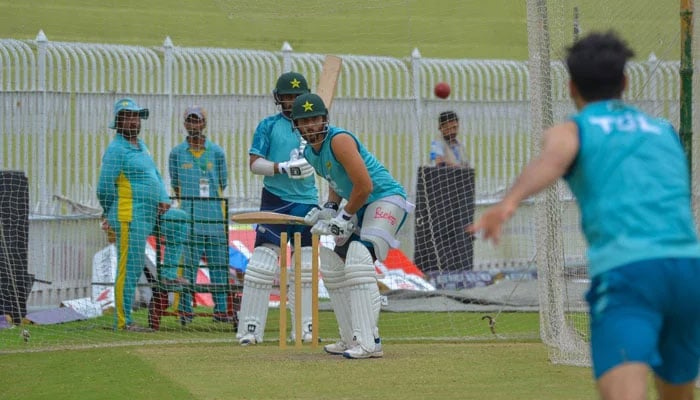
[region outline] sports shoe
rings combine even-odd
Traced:
[[[357,345],[349,349],[342,353],[344,358],[353,359],[380,358],[383,357],[383,352],[380,338],[375,339],[374,349],[373,351],[369,351],[365,349],[361,346]]]
[[[349,349],[349,347],[344,341],[340,340],[338,342],[324,346],[324,351],[330,354],[337,355],[342,355],[345,351]]]
[[[312,333],[310,332],[304,332],[302,336],[302,342],[305,343],[311,343],[313,339]],[[292,333],[289,338],[290,343],[291,342],[295,342],[296,336],[293,332]],[[318,342],[320,343],[322,339],[318,338]]]
[[[143,327],[135,324],[131,324],[126,326],[125,330],[130,332],[134,332],[147,333],[154,332],[154,330],[148,327]]]
[[[257,344],[257,340],[254,334],[250,333],[246,333],[239,339],[239,343],[241,346],[245,346]]]

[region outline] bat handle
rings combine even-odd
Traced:
[[[302,139],[299,148],[299,153],[298,158],[303,158],[304,151],[307,144],[307,141],[306,141]]]

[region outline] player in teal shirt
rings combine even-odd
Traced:
[[[334,126],[328,126],[326,139],[330,144],[335,136],[342,134],[350,136],[372,180],[372,190],[367,198],[365,203],[371,203],[382,198],[396,195],[406,198],[405,190],[391,175],[388,171],[357,139],[351,132]],[[304,156],[319,174],[328,181],[332,190],[343,199],[349,199],[354,187],[347,170],[336,158],[330,145],[320,147],[317,153],[313,147],[306,147]]]
[[[115,328],[137,331],[144,329],[132,324],[131,311],[137,283],[144,267],[146,239],[152,233],[158,215],[166,212],[170,206],[170,200],[161,177],[146,145],[138,136],[141,128],[141,120],[148,117],[148,109],[139,107],[132,99],[125,98],[116,102],[114,108],[114,121],[109,127],[117,132],[103,155],[100,174],[97,185],[97,196],[103,209],[106,228],[115,230],[117,240],[118,262],[115,286]]]
[[[669,123],[652,117],[623,102],[621,98],[627,83],[623,68],[633,53],[614,33],[591,33],[569,48],[566,60],[570,76],[570,93],[579,113],[569,120],[554,126],[545,132],[542,154],[527,165],[503,201],[485,212],[478,221],[466,229],[498,242],[503,225],[514,213],[520,201],[544,189],[561,177],[565,178],[580,206],[583,231],[589,246],[588,257],[591,286],[586,297],[590,308],[591,350],[594,374],[601,397],[607,399],[641,399],[647,396],[647,376],[650,368],[654,373],[659,397],[665,399],[692,399],[700,357],[700,251],[691,208],[690,180],[687,162],[678,136]]]
[[[278,77],[273,94],[276,105],[280,107],[281,112],[263,119],[256,128],[249,151],[249,161],[251,172],[263,176],[263,185],[260,210],[277,212],[302,217],[318,204],[318,195],[312,168],[300,154],[302,143],[300,136],[294,132],[290,119],[291,104],[297,96],[310,92],[305,77],[297,72],[285,72]],[[302,247],[301,295],[295,292],[294,274],[290,273],[288,305],[295,320],[295,301],[301,301],[303,336],[302,341],[311,341],[311,234],[308,226],[258,225],[256,229],[255,248],[246,269],[237,336],[241,345],[255,344],[263,341],[271,288],[278,270],[278,257],[281,232],[286,231],[291,239],[296,231],[301,233]]]
[[[619,266],[648,259],[673,257],[684,258],[700,256],[700,247],[697,241],[692,212],[689,206],[690,186],[687,163],[677,133],[667,121],[653,118],[618,99],[588,103],[572,120],[580,131],[578,159],[564,177],[580,204],[582,228],[589,241],[588,256],[590,277],[594,277]],[[634,205],[634,215],[628,211],[630,205]],[[607,148],[620,149],[613,154]],[[595,187],[589,188],[591,182],[596,182]]]
[[[339,327],[341,339],[337,343],[326,345],[323,350],[331,354],[341,354],[347,358],[359,359],[383,357],[383,351],[378,329],[380,307],[374,260],[386,260],[389,249],[400,246],[396,236],[413,205],[406,200],[406,192],[381,163],[347,130],[328,125],[328,112],[322,99],[317,94],[304,94],[296,99],[292,108],[292,116],[295,126],[308,144],[304,151],[304,157],[329,184],[329,197],[323,209],[313,209],[305,218],[306,223],[313,224],[312,233],[335,235],[335,252],[328,251],[325,247],[321,249],[321,269]],[[341,209],[341,201],[346,201]]]
[[[225,202],[220,200],[227,185],[228,174],[225,154],[221,147],[207,139],[204,133],[207,123],[207,112],[200,106],[191,106],[186,109],[184,116],[184,126],[188,134],[186,140],[172,149],[169,156],[169,169],[173,191],[179,202],[180,209],[188,215],[188,238],[184,242],[184,278],[189,282],[195,282],[201,256],[206,256],[211,283],[222,285],[228,283],[228,234],[226,230],[225,209]],[[234,322],[235,318],[227,313],[227,293],[217,292],[213,294],[215,304],[213,320],[217,322]],[[192,321],[192,295],[188,293],[181,293],[179,309],[181,313],[180,321],[184,325]],[[171,260],[170,268],[164,270],[166,279],[177,280],[176,272],[177,260]]]

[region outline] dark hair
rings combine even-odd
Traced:
[[[457,121],[459,120],[457,114],[453,111],[444,111],[439,114],[439,124],[440,126],[444,124],[445,123],[452,121]]]
[[[624,86],[624,68],[627,60],[634,56],[634,52],[628,46],[613,30],[605,33],[592,33],[579,40],[567,49],[566,62],[570,77],[583,99],[587,102],[621,97]]]

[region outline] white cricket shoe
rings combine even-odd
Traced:
[[[324,351],[330,354],[338,355],[342,355],[345,351],[349,349],[349,347],[344,341],[340,340],[338,342],[324,346]]]
[[[349,349],[342,353],[343,357],[350,359],[382,358],[383,356],[383,352],[381,342],[379,339],[375,339],[374,349],[371,351],[367,350],[360,345],[357,345]]]
[[[250,333],[246,333],[239,339],[239,343],[241,346],[245,346],[257,344],[258,342],[254,334]]]

